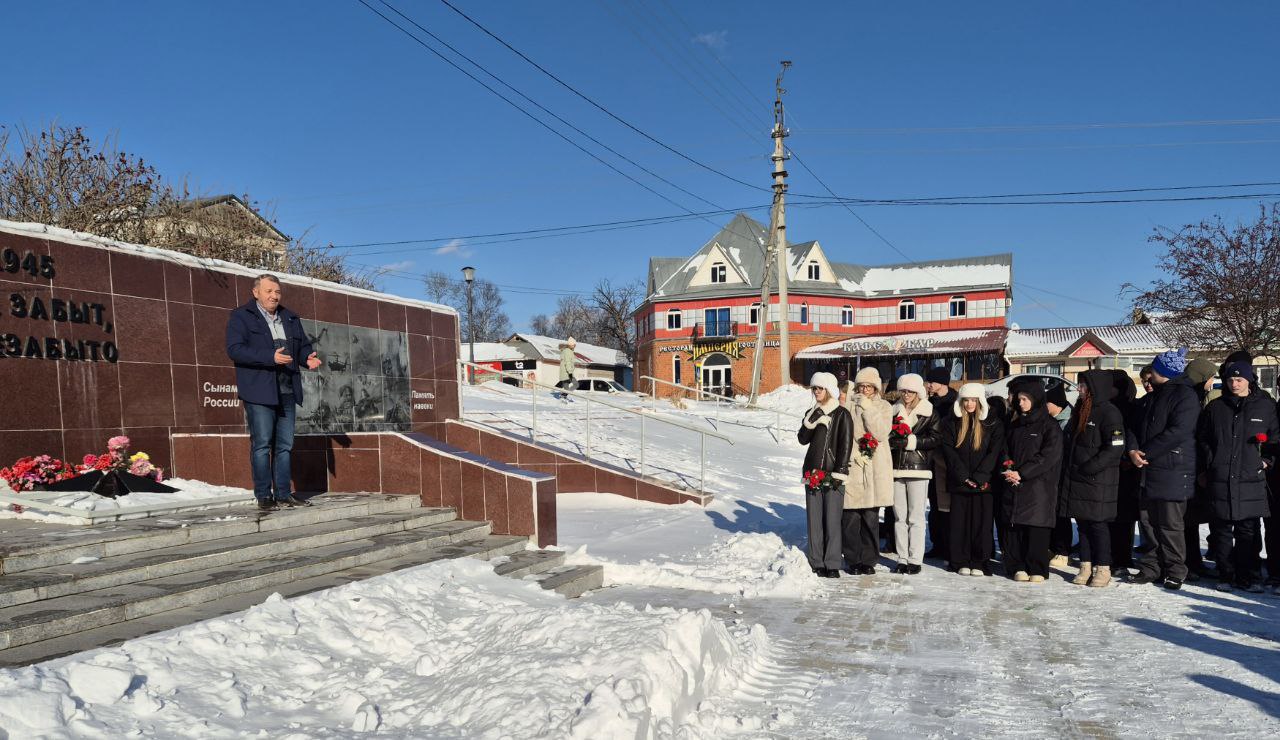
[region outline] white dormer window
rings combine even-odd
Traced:
[[[667,311],[667,330],[677,330],[682,328],[682,314],[680,310],[676,309],[671,309]]]
[[[916,307],[914,301],[910,299],[905,299],[899,302],[899,321],[914,321],[916,318]]]
[[[710,279],[711,283],[723,283],[727,282],[727,269],[724,263],[720,262],[716,262],[711,266]]]
[[[816,281],[821,279],[821,271],[819,263],[816,261],[809,261],[807,268],[807,276],[808,280]]]
[[[846,327],[854,325],[854,314],[852,306],[846,305],[841,307],[841,325]]]
[[[751,304],[749,311],[749,325],[755,326],[759,324],[760,304],[759,302]]]
[[[949,314],[951,318],[964,318],[967,314],[967,299],[963,296],[954,296],[950,298],[949,307]]]

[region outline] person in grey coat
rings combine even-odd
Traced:
[[[1214,526],[1211,530],[1211,549],[1218,557],[1219,590],[1229,591],[1233,585],[1250,592],[1263,592],[1260,554],[1262,547],[1260,520],[1270,514],[1266,470],[1274,465],[1274,445],[1280,433],[1273,400],[1257,387],[1254,369],[1247,363],[1237,362],[1229,365],[1223,373],[1224,393],[1210,403],[1201,416],[1197,435],[1202,473]]]
[[[845,487],[849,472],[853,422],[849,411],[838,402],[840,393],[836,377],[830,373],[818,372],[813,375],[810,383],[816,404],[806,414],[797,434],[798,443],[808,446],[802,469],[805,479],[806,509],[808,529],[807,561],[819,577],[838,578],[843,564],[841,529]]]
[[[1127,436],[1127,453],[1131,462],[1141,472],[1140,515],[1144,539],[1153,545],[1139,561],[1139,573],[1130,580],[1134,583],[1159,583],[1171,590],[1180,589],[1186,577],[1184,519],[1187,502],[1193,496],[1196,473],[1196,432],[1200,410],[1199,398],[1185,374],[1187,349],[1158,354],[1152,364],[1154,389],[1136,425]]]

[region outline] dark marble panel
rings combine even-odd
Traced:
[[[21,359],[6,357],[0,359],[0,388],[5,389],[5,397],[12,399],[25,399],[29,402],[24,404],[23,413],[6,413],[0,425],[12,430],[61,429],[60,391],[58,377],[58,362],[39,359]],[[0,464],[7,465],[12,461],[5,461]]]
[[[229,309],[238,306],[235,278],[233,274],[208,269],[194,268],[191,270],[193,302],[201,305]]]
[[[372,299],[356,296],[347,296],[348,314],[348,321],[352,326],[372,328],[376,329],[379,325],[378,310],[378,303]]]
[[[138,255],[112,251],[110,255],[111,292],[118,296],[130,296],[155,299],[166,299],[165,281],[165,261],[159,259],[143,257]]]
[[[7,250],[13,255],[9,260],[0,260],[0,278],[13,282],[32,285],[49,286],[51,280],[41,270],[41,257],[54,257],[48,240],[34,236],[0,233],[0,256]],[[22,267],[28,253],[34,256],[35,273]],[[54,272],[54,279],[58,279],[58,265],[55,257],[52,265]]]
[[[120,350],[122,359],[127,361],[163,363],[171,363],[170,336],[167,307],[164,301],[124,296],[116,296],[113,308],[113,317],[115,341]]]
[[[402,333],[406,332],[406,305],[383,301],[377,301],[378,327],[383,330]]]
[[[64,289],[76,289],[109,292],[110,263],[108,249],[69,244],[56,241],[49,241],[49,253],[54,259],[55,276],[53,280],[55,286]]]
[[[118,364],[119,370],[123,426],[128,427],[163,426],[171,427],[175,424],[173,398],[172,374],[170,365],[155,363],[135,363],[126,362]]]
[[[196,357],[197,363],[203,366],[219,366],[229,367],[233,364],[226,352],[226,330],[230,314],[227,309],[202,305],[195,305],[193,311]]]
[[[168,301],[183,303],[192,303],[192,282],[191,269],[184,265],[164,261],[165,296]]]
[[[64,362],[55,362],[58,368],[62,413],[62,426],[67,429],[94,429],[111,428],[118,429],[123,425],[121,405],[120,366],[103,362]]]
[[[313,318],[318,321],[342,324],[348,324],[348,307],[346,294],[317,288],[314,292],[314,298],[315,312]]]
[[[193,306],[188,303],[169,302],[166,306],[169,331],[169,345],[172,362],[193,365],[197,363],[195,326]]]

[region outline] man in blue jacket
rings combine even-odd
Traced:
[[[301,366],[313,371],[321,366],[321,362],[311,345],[296,314],[281,305],[282,288],[278,278],[268,273],[255,278],[252,292],[255,299],[231,311],[226,332],[227,354],[235,365],[238,394],[244,405],[251,446],[251,465],[255,496],[261,510],[273,510],[282,504],[290,507],[309,504],[294,497],[291,490],[291,455],[297,406],[304,400],[300,372]],[[302,364],[295,357],[306,357]]]
[[[1196,473],[1196,432],[1200,411],[1200,402],[1190,381],[1184,373],[1187,365],[1186,348],[1159,354],[1152,364],[1154,390],[1134,428],[1128,431],[1128,454],[1131,462],[1141,473],[1140,518],[1144,541],[1154,545],[1139,561],[1140,573],[1131,580],[1135,583],[1159,583],[1171,590],[1180,589],[1187,575],[1184,518],[1188,500],[1193,496]]]

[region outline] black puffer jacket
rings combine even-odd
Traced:
[[[988,410],[987,417],[979,422],[982,429],[982,442],[976,450],[969,439],[957,447],[961,423],[952,413],[945,428],[940,448],[946,461],[945,468],[948,479],[948,490],[953,494],[960,492],[972,493],[982,491],[983,486],[992,482],[999,464],[999,457],[1004,447],[1004,431],[1001,422]],[[971,481],[977,484],[977,488],[971,488],[965,481]]]
[[[1083,432],[1077,432],[1077,414],[1080,410],[1078,405],[1067,425],[1065,463],[1060,514],[1084,521],[1110,522],[1116,519],[1119,490],[1120,465],[1125,453],[1125,430],[1122,412],[1112,403],[1117,393],[1114,380],[1107,370],[1090,370],[1081,374],[1082,383],[1087,386],[1092,397],[1090,414]]]
[[[1217,518],[1230,521],[1269,516],[1267,481],[1263,463],[1270,467],[1275,466],[1274,445],[1280,435],[1274,402],[1263,392],[1255,389],[1245,399],[1235,396],[1229,392],[1211,402],[1201,416],[1197,437],[1202,468],[1206,475],[1212,513]],[[1259,434],[1266,435],[1266,443],[1260,444],[1254,441]]]
[[[1149,464],[1140,469],[1142,476],[1142,493],[1148,500],[1185,501],[1193,496],[1196,471],[1196,433],[1200,411],[1200,402],[1188,378],[1184,375],[1157,386],[1146,403],[1135,428],[1129,429],[1127,450],[1139,450],[1145,453]]]
[[[895,477],[911,477],[910,473],[922,473],[913,477],[929,478],[932,474],[934,452],[939,443],[941,436],[940,412],[929,400],[921,399],[913,411],[916,417],[911,427],[914,440],[896,441],[891,434],[890,442]],[[899,416],[909,416],[899,402],[893,406],[892,414],[895,418]],[[905,471],[909,475],[902,475]]]
[[[1062,431],[1057,421],[1049,415],[1045,407],[1045,391],[1041,384],[1018,385],[1017,392],[1029,394],[1033,401],[1032,410],[1026,414],[1018,414],[1012,419],[1006,436],[1007,442],[1006,455],[1013,463],[1012,469],[1020,474],[1021,482],[1015,486],[1006,484],[1003,503],[1006,519],[1010,524],[1052,528],[1056,523],[1059,475],[1062,462]]]
[[[812,470],[822,470],[833,474],[841,484],[847,476],[852,442],[852,418],[847,410],[837,402],[829,414],[817,406],[808,413],[797,434],[798,442],[809,446],[806,452],[802,474]],[[825,416],[830,421],[823,421]]]

